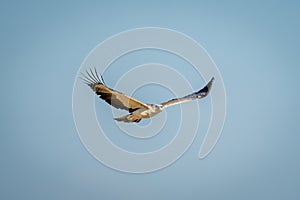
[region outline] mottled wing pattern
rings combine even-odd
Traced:
[[[198,91],[183,97],[169,100],[169,101],[160,104],[164,107],[163,108],[178,104],[194,100],[199,99],[200,99],[207,96],[208,95],[210,90],[212,86],[213,80],[214,82],[214,77],[212,77],[210,81],[204,87]]]
[[[101,80],[95,68],[93,72],[90,68],[90,71],[86,71],[86,75],[82,73],[83,78],[80,78],[85,81],[88,86],[102,99],[108,103],[109,104],[116,108],[126,110],[130,112],[131,113],[136,110],[142,108],[149,108],[148,105],[133,98],[127,95],[120,92],[114,90],[106,86],[102,77],[101,75]]]

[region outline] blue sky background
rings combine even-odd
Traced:
[[[300,4],[295,1],[253,1],[249,2],[233,1],[186,1],[181,3],[152,1],[132,1],[128,2],[108,1],[1,1],[0,24],[1,79],[0,146],[0,199],[198,199],[300,199],[299,187],[300,183],[299,108],[300,96],[298,90],[300,32],[299,17]],[[203,160],[198,160],[197,155],[202,138],[201,134],[182,158],[169,167],[154,173],[135,175],[117,172],[101,164],[88,153],[79,140],[72,117],[72,89],[77,70],[86,56],[96,45],[110,36],[126,30],[146,26],[165,27],[185,33],[195,39],[208,51],[222,74],[227,94],[227,118],[221,138],[212,153]],[[115,84],[114,79],[109,84]]]

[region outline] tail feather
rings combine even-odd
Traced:
[[[139,116],[132,114],[128,114],[130,115],[126,115],[118,118],[114,118],[114,120],[119,121],[128,122],[126,123],[135,122],[137,123],[140,122],[142,118]]]

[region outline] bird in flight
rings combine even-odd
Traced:
[[[83,77],[80,77],[99,97],[115,108],[119,109],[128,110],[129,114],[118,118],[114,118],[115,120],[129,123],[132,122],[140,122],[144,118],[150,118],[156,115],[161,112],[165,108],[174,105],[186,102],[203,98],[207,96],[212,86],[214,80],[213,76],[210,81],[201,89],[198,91],[180,98],[176,98],[160,104],[150,104],[144,103],[132,97],[112,89],[106,86],[101,74],[100,78],[96,70],[89,69],[91,70],[85,72],[87,74],[81,73]]]

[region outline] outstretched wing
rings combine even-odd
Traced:
[[[90,71],[86,71],[86,75],[82,73],[83,77],[82,80],[84,80],[87,85],[102,99],[114,107],[119,109],[123,109],[129,111],[130,113],[140,108],[145,108],[149,109],[148,105],[137,100],[125,94],[119,92],[107,87],[104,82],[102,77],[101,75],[101,80],[95,68],[93,72],[90,68]]]
[[[208,82],[206,86],[205,86],[200,90],[198,91],[183,97],[170,100],[166,102],[162,103],[161,104],[163,108],[178,104],[194,100],[199,99],[200,99],[207,96],[208,95],[210,90],[212,86],[213,80],[214,82],[214,78],[213,76],[209,82]]]

